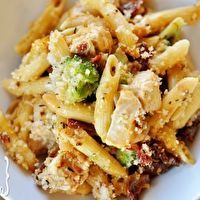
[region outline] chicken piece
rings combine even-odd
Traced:
[[[135,95],[133,91],[124,89],[122,89],[114,111],[112,117],[112,122],[106,138],[106,144],[114,146],[118,148],[120,148],[129,147],[130,143],[135,143],[144,140],[146,136],[146,134],[144,130],[147,130],[147,125],[145,121],[144,120],[145,116],[145,112],[139,100]]]
[[[141,102],[144,108],[145,112],[150,112],[150,113],[159,109],[161,105],[161,93],[159,88],[160,86],[160,80],[158,76],[154,73],[152,71],[148,70],[149,71],[144,71],[140,72],[134,76],[133,83],[132,81],[131,87]]]
[[[83,13],[81,12],[79,13],[71,14],[70,13],[68,18],[64,21],[60,27],[60,29],[64,32],[62,32],[66,37],[66,41],[70,49],[70,52],[75,54],[84,55],[96,55],[96,50],[100,50],[98,51],[107,53],[112,51],[113,41],[110,31],[107,27],[105,22],[103,18],[98,17],[94,17],[93,15],[87,13]]]

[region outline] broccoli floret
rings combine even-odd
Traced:
[[[74,56],[74,58],[67,57],[64,63],[63,62],[64,68],[64,78],[66,79],[67,85],[66,89],[65,94],[67,101],[71,103],[80,102],[86,99],[87,97],[92,95],[96,90],[98,86],[99,80],[99,74],[95,67],[92,63],[85,59],[83,59],[77,56]]]
[[[51,80],[50,84],[48,85],[49,89],[56,93],[56,94],[58,98],[66,103],[73,103],[80,102],[84,100],[95,92],[98,86],[100,76],[94,64],[93,64],[89,61],[85,59],[83,59],[77,56],[72,57],[74,58],[69,57],[63,58],[61,62],[54,65],[53,64],[53,69],[52,73],[48,74]]]
[[[116,157],[120,162],[123,166],[130,167],[132,164],[133,166],[134,161],[137,160],[137,155],[136,151],[130,150],[118,150],[116,154]]]
[[[186,24],[184,20],[182,19],[184,18],[179,17],[175,19],[160,33],[160,38],[165,39],[167,39],[172,44],[176,42],[180,37],[181,33],[181,28]]]

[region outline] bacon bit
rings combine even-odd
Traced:
[[[53,158],[56,157],[57,154],[59,150],[59,147],[57,146],[55,147],[50,150],[49,149],[48,156]]]
[[[77,53],[80,55],[86,55],[87,54],[87,50],[88,46],[87,43],[83,43],[77,46]]]
[[[178,166],[180,163],[180,159],[176,157],[172,154],[167,151],[162,143],[155,140],[152,140],[147,143],[149,147],[151,152],[152,152],[152,156],[151,157],[153,162],[149,165],[148,165],[143,168],[144,172],[145,173],[149,174],[151,176],[155,176],[165,172],[174,166]]]
[[[91,62],[94,64],[96,64],[101,60],[102,56],[99,54],[95,56],[96,57],[91,58]]]
[[[91,124],[90,124],[83,122],[72,119],[68,119],[67,124],[67,125],[69,128],[78,129],[82,129],[86,131],[91,137],[92,135],[92,137],[97,135],[96,132],[96,131],[93,125]]]
[[[4,133],[0,135],[0,140],[3,144],[7,144],[10,143],[10,138],[6,133],[5,135]]]
[[[117,151],[117,148],[113,147],[110,147],[110,154],[115,155],[116,155]]]
[[[38,169],[40,173],[46,168],[46,166],[43,162],[39,167]]]
[[[132,175],[128,177],[127,186],[127,196],[129,200],[138,200],[143,189],[145,189],[149,188],[149,186],[150,180],[149,175],[143,175],[136,174]]]
[[[120,9],[122,12],[123,13],[125,14],[126,12],[130,12],[130,17],[132,18],[139,14],[144,14],[146,11],[147,10],[143,7],[142,7],[144,3],[144,1],[142,0],[133,0],[129,2],[122,5]]]
[[[20,87],[20,82],[18,80],[16,83],[17,88],[18,87]]]
[[[76,165],[78,163],[74,162],[76,159],[74,155],[69,152],[66,152],[65,156],[62,160],[60,164],[61,169],[62,168],[66,168],[66,166],[68,170],[74,172],[78,174],[81,174],[83,171],[80,167]]]
[[[140,165],[143,166],[147,166],[151,164],[152,162],[152,158],[143,152],[142,148],[138,153],[138,157]]]
[[[143,43],[138,44],[137,48],[138,52],[136,55],[132,56],[127,54],[128,58],[130,62],[129,66],[131,71],[133,74],[139,71],[143,71],[148,69],[149,67],[149,59],[151,59],[153,55],[153,51],[150,51],[146,43],[145,42],[141,42]]]
[[[197,132],[200,127],[200,116],[199,116],[193,121],[191,126],[187,126],[183,128],[178,131],[177,137],[180,141],[184,141],[185,143],[189,145],[194,141],[195,137],[195,136]]]
[[[60,0],[54,0],[53,3],[54,1],[54,6],[57,7],[61,4],[62,1]]]
[[[142,148],[142,145],[133,144],[129,149],[130,150],[134,150],[136,153],[139,161],[139,165],[142,166],[146,166],[151,164],[152,162],[152,158],[145,153]]]
[[[84,171],[79,167],[77,165],[73,165],[73,169],[75,173],[80,174]]]
[[[128,63],[128,68],[129,68],[131,73],[134,74],[135,74],[139,71],[141,70],[141,65],[136,61],[131,62],[133,63]]]
[[[128,148],[126,149],[131,150],[133,150],[137,152],[140,150],[139,146],[136,144],[130,144],[132,145]]]
[[[47,70],[48,75],[49,74],[53,72],[53,69],[51,65]]]

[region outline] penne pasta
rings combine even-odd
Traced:
[[[65,0],[50,0],[49,4],[48,5],[42,14],[32,25],[28,32],[19,42],[16,46],[15,48],[18,54],[23,55],[27,53],[30,49],[32,44],[35,40],[47,35],[55,28],[59,21],[60,16],[62,15],[65,3]]]
[[[90,136],[84,130],[80,129],[72,129],[67,127],[63,130],[59,130],[65,135],[68,141],[78,150],[87,156],[88,156],[91,161],[92,161],[109,174],[118,177],[123,177],[127,176],[126,170],[120,165],[118,161],[113,158],[107,151]]]
[[[89,123],[93,123],[94,121],[94,112],[93,105],[88,105],[83,103],[69,104],[65,104],[61,101],[57,99],[55,95],[51,94],[45,94],[44,96],[43,94],[43,99],[50,110],[60,116],[64,118],[69,118],[78,120],[83,121]]]
[[[44,77],[32,82],[19,82],[15,80],[11,79],[4,80],[2,83],[4,88],[11,94],[18,97],[24,95],[30,95],[35,96],[43,94],[49,91],[48,90],[46,87],[50,80],[48,77]]]
[[[134,49],[138,38],[132,31],[131,24],[129,24],[125,18],[117,8],[116,6],[107,1],[99,0],[82,0],[83,3],[92,9],[97,10],[101,13],[106,21],[110,26],[113,32],[115,32],[116,35],[120,43],[130,49]]]
[[[150,68],[158,74],[165,74],[166,70],[167,70],[171,68],[176,64],[180,63],[180,62],[184,61],[185,57],[188,53],[190,44],[188,40],[181,40],[177,42],[172,46],[170,46],[162,53],[153,57],[151,61],[150,59]]]
[[[16,110],[16,106],[17,108],[18,106],[21,101],[18,97],[17,99],[14,99],[10,104],[6,112],[6,113],[10,115]]]
[[[28,146],[24,141],[19,138],[13,130],[10,123],[7,120],[4,116],[2,112],[0,110],[0,140],[3,144],[4,146],[7,150],[9,154],[12,158],[15,161],[25,169],[33,172],[35,168],[35,164],[38,162],[35,156]]]
[[[74,27],[83,26],[87,27],[90,23],[98,22],[103,21],[102,19],[98,17],[98,18],[88,14],[81,13],[77,15],[78,16],[70,17],[68,16],[63,22],[60,26],[60,30],[63,30],[64,31],[68,29],[73,28],[74,30]]]
[[[183,79],[179,82],[176,85],[176,86],[165,95],[162,102],[161,109],[154,114],[149,121],[150,125],[155,132],[161,128],[170,121],[173,117],[181,115],[180,114],[182,109],[184,109],[183,105],[188,105],[188,104],[191,100],[191,96],[195,90],[198,84],[198,78],[193,78],[189,77]]]
[[[200,4],[198,1],[195,5],[177,8],[166,10],[155,13],[149,14],[144,17],[140,23],[141,24],[150,26],[150,32],[147,33],[155,33],[160,31],[164,28],[172,21],[176,18],[179,17],[183,18],[186,23],[189,24],[193,24],[199,21],[200,17]]]
[[[57,63],[61,61],[63,57],[69,56],[70,54],[69,48],[65,40],[63,34],[56,30],[50,34],[49,49],[50,51],[48,55],[48,59],[50,62],[50,63],[55,65]]]
[[[22,63],[17,70],[15,70],[12,74],[13,79],[23,82],[33,81],[37,79],[47,70],[50,65],[47,59],[49,37],[44,37],[46,38],[39,39],[35,41],[32,45],[32,47],[29,53],[24,56],[22,60]]]
[[[171,41],[172,43],[181,39],[181,30],[184,25],[186,25],[185,21],[181,17],[177,17],[159,34],[159,37],[162,39],[166,39]]]
[[[20,103],[19,104],[18,108],[17,113],[16,121],[19,123],[20,127],[21,127],[19,132],[18,135],[19,138],[25,140],[23,141],[27,141],[28,139],[28,134],[29,136],[28,130],[21,128],[26,126],[26,122],[30,120],[30,117],[33,113],[33,107],[30,102],[31,101],[31,97],[24,96]]]
[[[100,81],[100,84],[97,90],[96,95],[97,100],[96,101],[94,116],[94,120],[95,128],[98,134],[102,139],[104,141],[105,139],[111,123],[111,116],[113,112],[114,108],[114,98],[117,92],[120,78],[120,64],[117,59],[114,55],[110,55],[108,58],[103,74]]]
[[[167,69],[168,87],[170,90],[174,88],[172,87],[176,87],[175,86],[179,81],[188,76],[190,71],[187,66],[184,66],[184,64],[178,64],[176,65],[170,69],[168,71]]]
[[[184,127],[189,120],[200,108],[200,103],[199,99],[200,93],[200,83],[198,83],[198,84],[191,95],[191,97],[190,101],[186,107],[185,106],[185,110],[182,106],[179,112],[180,114],[179,113],[178,117],[172,118],[173,123],[173,127],[176,129],[180,129]]]
[[[143,40],[149,47],[153,46],[155,49],[158,44],[160,40],[160,37],[156,35],[156,36],[149,37],[143,38]]]
[[[163,142],[167,149],[171,152],[176,156],[180,157],[182,161],[188,164],[194,164],[195,162],[195,161],[189,150],[183,142],[177,140],[176,137],[176,131],[170,127],[170,125],[164,127],[158,131],[156,131],[150,132],[150,135],[154,138],[162,142]]]

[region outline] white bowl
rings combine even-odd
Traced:
[[[20,59],[13,50],[14,45],[25,32],[30,23],[42,10],[47,2],[47,0],[43,1],[37,0],[1,0],[0,5],[0,80],[9,77],[10,72],[19,65]],[[194,166],[184,165],[178,168],[175,168],[155,179],[152,183],[152,187],[144,194],[142,199],[147,200],[196,200],[200,198],[200,136],[198,134],[192,148],[192,152],[197,160],[196,164]],[[62,194],[53,194],[49,195],[38,188],[34,183],[30,174],[24,173],[17,165],[10,161],[9,172],[10,176],[9,183],[10,191],[8,197],[5,199],[16,200],[44,200],[48,199],[53,200],[72,199],[70,200],[81,199],[92,199],[91,197],[69,196]],[[197,67],[200,62],[200,24],[192,27],[187,27],[185,30],[185,37],[189,39],[191,43],[190,51],[194,62]],[[156,0],[154,6],[158,9],[163,9],[186,5],[194,3],[192,0]],[[5,187],[5,173],[6,164],[4,160],[5,153],[0,146],[0,186]],[[0,108],[5,111],[10,101],[10,97],[0,88]]]

